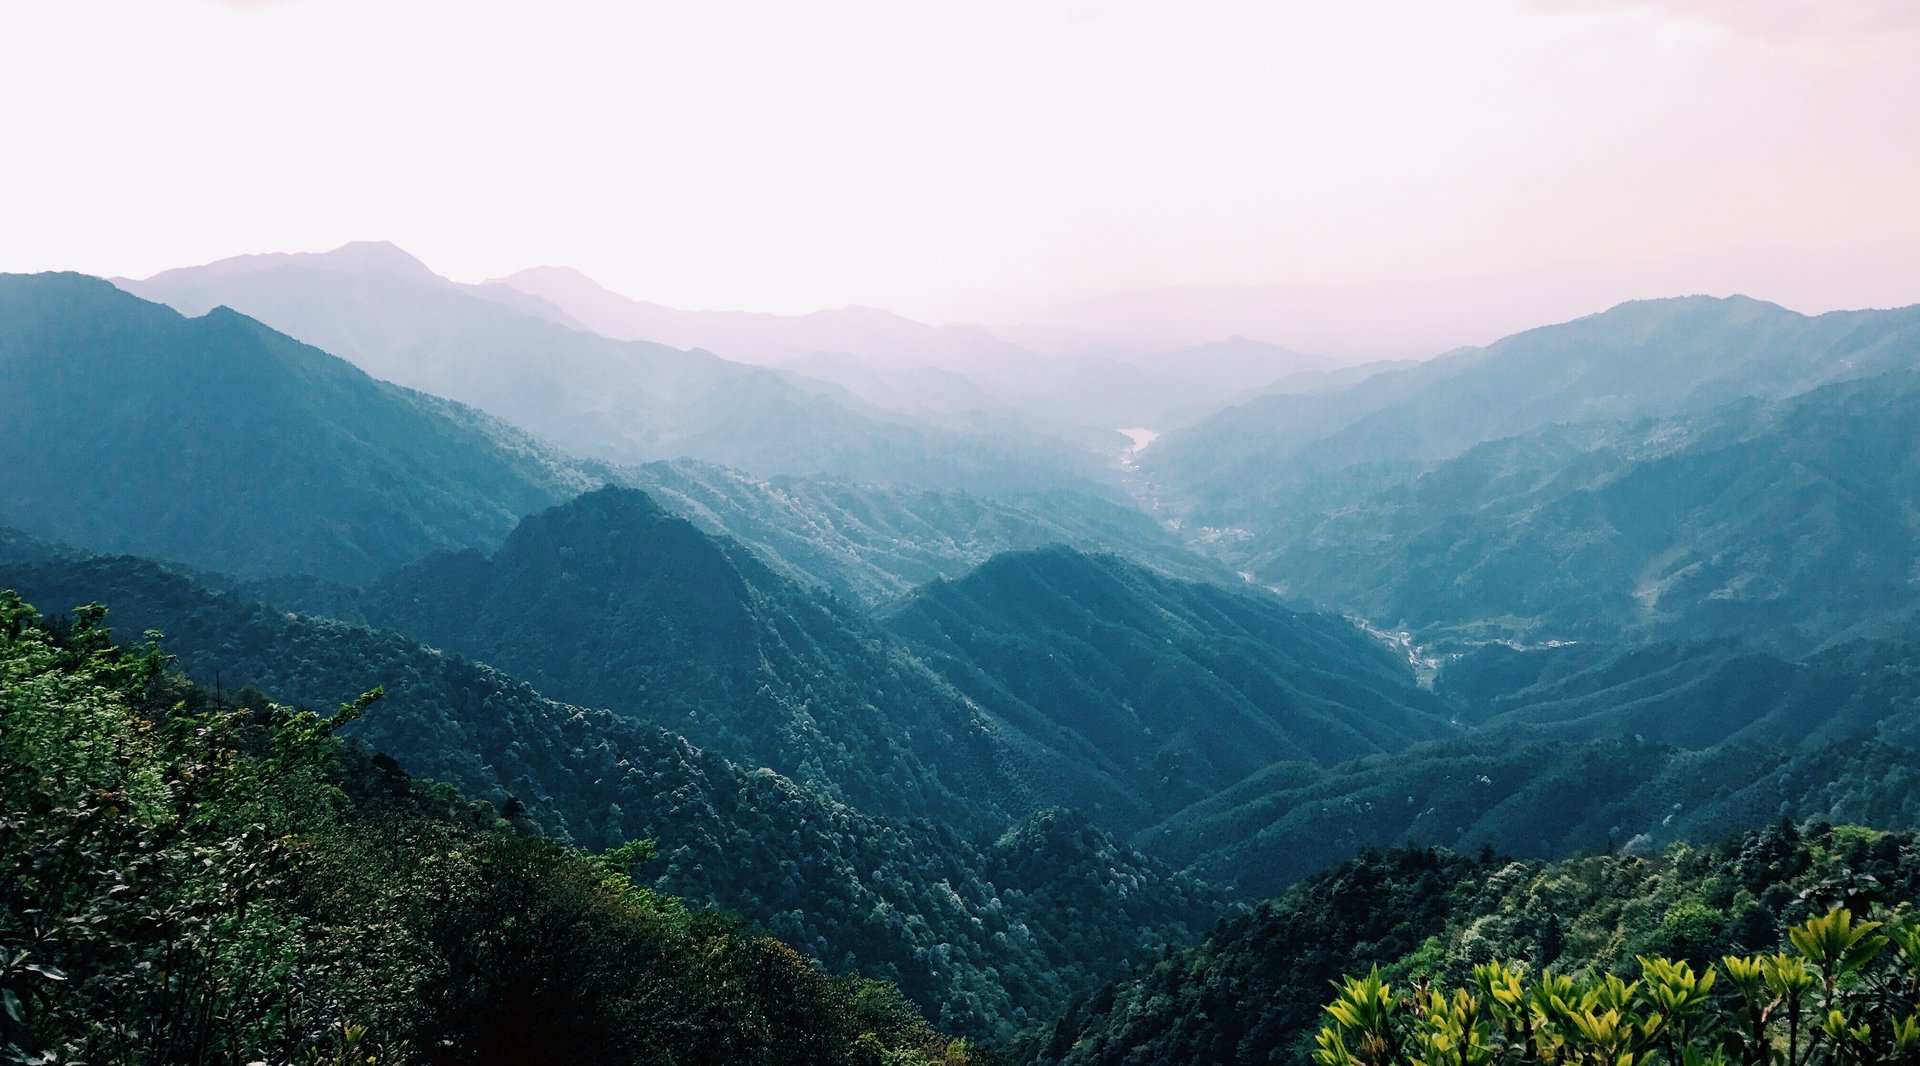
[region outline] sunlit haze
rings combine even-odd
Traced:
[[[1920,6],[1902,2],[1219,3],[697,4],[130,0],[9,5],[0,16],[0,85],[8,163],[0,172],[0,270],[70,269],[133,276],[246,252],[326,249],[354,239],[391,240],[454,279],[477,280],[538,264],[567,264],[632,297],[673,305],[792,312],[862,303],[938,321],[1090,323],[1069,305],[1118,292],[1177,285],[1511,284],[1515,277],[1607,277],[1592,298],[1742,288],[1801,310],[1920,302]],[[1512,309],[1516,325],[1579,305],[1560,298]]]

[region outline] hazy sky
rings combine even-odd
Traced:
[[[568,263],[631,295],[678,305],[788,311],[865,302],[932,318],[1017,316],[1026,305],[1170,283],[1338,282],[1496,274],[1576,260],[1635,262],[1758,243],[1791,248],[1865,245],[1920,260],[1920,1],[1760,0],[1438,2],[877,3],[87,0],[0,3],[0,270],[70,269],[135,275],[247,251],[325,249],[355,238],[392,239],[447,275],[472,280],[539,263]]]

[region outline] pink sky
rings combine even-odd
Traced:
[[[671,304],[790,311],[863,302],[931,319],[1010,320],[1113,291],[1183,284],[1345,283],[1492,277],[1576,262],[1725,261],[1727,249],[1763,247],[1782,303],[1887,303],[1920,271],[1920,3],[1750,0],[1331,3],[501,3],[424,0],[72,0],[0,10],[0,120],[9,158],[0,171],[0,270],[64,268],[133,275],[248,251],[325,249],[353,239],[391,239],[454,278],[477,279],[540,263],[568,263],[628,294]],[[1818,257],[1821,277],[1794,288],[1799,255]]]

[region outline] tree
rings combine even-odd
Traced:
[[[1448,989],[1419,985],[1397,996],[1376,970],[1363,977],[1346,977],[1326,1012],[1330,1020],[1317,1033],[1315,1059],[1323,1066],[1493,1066],[1497,1064],[1551,1064],[1555,1066],[1632,1066],[1651,1061],[1677,1066],[1871,1066],[1920,1063],[1920,921],[1910,917],[1891,929],[1876,921],[1856,922],[1848,909],[1837,907],[1786,931],[1793,953],[1724,957],[1719,964],[1697,972],[1691,963],[1655,956],[1638,956],[1640,975],[1632,981],[1615,974],[1565,976],[1546,971],[1531,979],[1515,966],[1488,962],[1475,968],[1471,987]]]

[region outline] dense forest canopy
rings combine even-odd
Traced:
[[[521,1063],[533,1061],[962,1063],[970,1058],[963,1043],[940,1037],[890,985],[828,975],[790,948],[727,917],[638,885],[631,874],[653,851],[643,839],[595,855],[566,848],[514,824],[515,814],[406,773],[391,760],[339,742],[337,729],[381,708],[376,688],[328,718],[259,700],[239,707],[170,673],[160,648],[114,645],[97,606],[48,623],[10,593],[0,595],[0,788],[7,801],[0,878],[0,1038],[10,1062],[134,1062]]]

